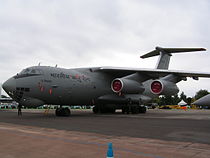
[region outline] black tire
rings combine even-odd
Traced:
[[[139,113],[139,109],[137,105],[133,106],[131,108],[131,113],[134,114],[138,114]]]
[[[114,114],[116,110],[115,108],[110,108],[109,111],[110,113]]]
[[[125,111],[125,107],[122,107],[122,114],[125,114],[126,110]]]
[[[55,112],[56,116],[63,116],[67,117],[70,116],[71,113],[69,108],[57,108]]]
[[[100,113],[108,113],[109,111],[109,109],[104,107],[100,107]]]
[[[66,116],[66,117],[70,116],[71,113],[69,108],[63,108],[62,113],[63,115],[61,116]]]
[[[56,108],[55,112],[56,116],[61,116],[61,108]]]
[[[130,106],[126,106],[126,110],[125,108],[127,114],[130,114],[131,108],[130,110]]]
[[[146,109],[147,110],[145,106],[140,106],[139,111],[139,113],[146,113]]]
[[[92,113],[96,113],[95,114],[99,112],[99,108],[96,106],[94,106],[92,111],[94,112]]]

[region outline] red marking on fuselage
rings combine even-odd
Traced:
[[[52,92],[52,88],[49,89],[49,93],[51,96]]]

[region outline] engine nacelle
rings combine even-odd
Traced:
[[[174,95],[178,93],[179,91],[179,89],[175,83],[169,81],[163,80],[156,80],[152,82],[150,88],[151,88],[151,92],[154,94],[161,95]]]
[[[116,78],[118,79],[114,79],[111,84],[111,88],[113,91],[113,92],[117,93],[121,92],[127,94],[136,94],[140,93],[144,91],[144,87],[138,82],[137,81],[123,78]]]

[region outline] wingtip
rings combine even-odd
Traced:
[[[145,54],[143,55],[141,55],[140,58],[143,59],[145,58]]]
[[[206,51],[206,49],[204,48],[200,48],[201,51]]]

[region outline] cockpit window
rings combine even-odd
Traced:
[[[30,71],[32,72],[31,73],[35,74],[36,72],[36,70],[34,69]]]
[[[28,68],[23,70],[18,74],[28,74],[30,70],[30,69],[29,70]]]
[[[14,76],[15,79],[27,77],[34,76],[38,76],[43,74],[42,70],[32,67],[31,68],[27,68],[21,71],[21,72]]]
[[[29,74],[38,74],[36,75],[41,74],[42,74],[41,70],[36,69],[32,68],[28,68],[23,70],[19,73],[19,75],[23,75],[26,74],[24,75]]]

